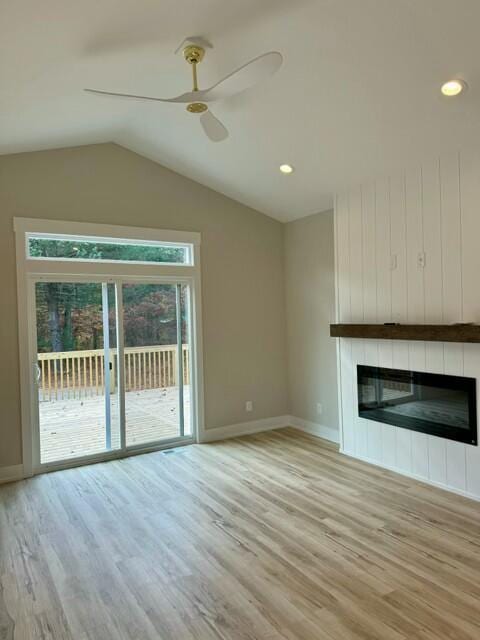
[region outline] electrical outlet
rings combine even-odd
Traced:
[[[426,264],[426,256],[425,252],[419,252],[417,258],[417,267],[420,268],[425,268]]]
[[[246,401],[246,403],[245,408],[246,412],[252,412],[253,410],[253,401]]]
[[[317,414],[320,415],[323,413],[323,407],[321,403],[317,403]]]

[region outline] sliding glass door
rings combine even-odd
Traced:
[[[160,284],[137,283],[123,285],[122,297],[123,302],[124,373],[126,432],[126,448],[178,438],[191,434],[189,381],[190,371],[190,356],[188,346],[189,322],[186,303],[189,289],[179,284]]]
[[[44,281],[35,283],[37,362],[33,371],[37,388],[39,427],[40,460],[41,464],[98,454],[120,448],[120,432],[118,390],[115,383],[117,332],[115,318],[115,294],[114,285],[100,282],[67,282]]]
[[[43,279],[34,283],[35,302],[36,350],[37,355],[34,373],[38,406],[39,465],[53,465],[90,457],[100,458],[190,438],[192,434],[191,410],[190,289],[186,283],[128,280],[75,282]]]

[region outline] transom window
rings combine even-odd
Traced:
[[[101,237],[95,238],[89,237],[48,234],[27,233],[27,255],[28,259],[38,260],[47,259],[90,261],[147,263],[176,264],[193,265],[192,245],[154,241],[122,239],[114,239]]]

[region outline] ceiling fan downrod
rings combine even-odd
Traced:
[[[185,60],[192,66],[193,82],[193,92],[199,91],[197,73],[197,65],[202,61],[205,54],[205,49],[198,45],[190,45],[184,48],[183,53]],[[194,102],[187,104],[186,109],[191,113],[196,113],[196,114],[205,112],[208,108],[207,104],[200,102]]]

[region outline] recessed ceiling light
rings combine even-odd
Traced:
[[[291,165],[287,164],[281,164],[279,168],[282,173],[285,174],[291,174],[294,170],[294,169]]]
[[[466,88],[466,84],[463,80],[455,79],[447,82],[442,85],[441,90],[442,94],[448,97],[458,96]]]

